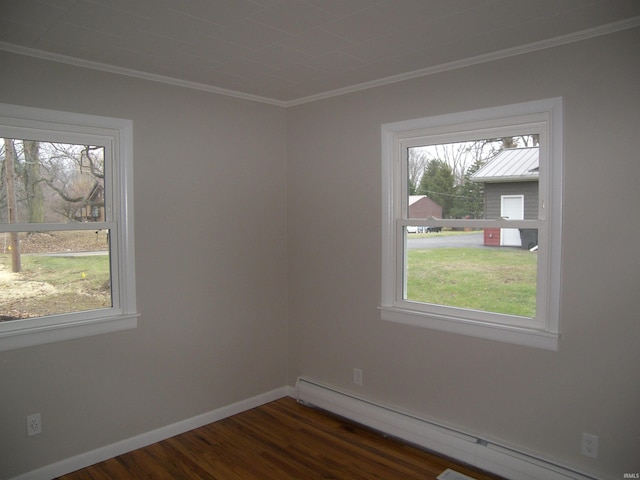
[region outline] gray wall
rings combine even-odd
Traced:
[[[136,330],[0,353],[0,478],[7,478],[294,382],[302,374],[583,471],[613,479],[640,470],[640,409],[640,328],[636,305],[640,266],[637,244],[640,238],[637,139],[640,120],[639,61],[640,30],[635,30],[285,109],[1,53],[0,102],[128,118],[134,121],[136,248],[138,302],[142,315]],[[379,319],[380,275],[380,123],[557,96],[565,97],[565,198],[560,351],[550,352],[384,322]],[[594,461],[579,454],[580,436],[584,431],[600,435],[600,458]],[[42,412],[44,432],[27,440],[24,430],[24,415]],[[365,386],[357,388],[350,383],[353,367],[363,368]]]
[[[623,472],[640,472],[640,325],[637,303],[640,274],[639,238],[640,170],[637,141],[640,122],[640,29],[634,30],[290,108],[288,112],[288,168],[290,383],[300,374],[496,441],[594,475],[621,479]],[[551,352],[380,321],[377,307],[380,296],[380,232],[381,226],[380,125],[384,123],[559,96],[565,100],[565,188],[560,351]],[[581,432],[600,435],[598,461],[580,455]],[[362,368],[364,387],[352,385],[352,368]]]
[[[281,108],[1,53],[0,102],[133,119],[134,131],[134,186],[138,307],[142,315],[135,330],[0,353],[0,478],[10,478],[25,471],[164,426],[287,385],[286,264],[285,110]],[[42,413],[43,434],[26,439],[25,415],[36,412]]]

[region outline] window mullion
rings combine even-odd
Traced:
[[[80,230],[84,231],[99,230],[105,230],[114,228],[115,222],[106,221],[104,222],[81,222],[59,223],[26,223],[4,224],[0,224],[0,233],[5,232],[39,232],[62,231],[76,231]]]

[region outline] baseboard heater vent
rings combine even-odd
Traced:
[[[450,469],[447,469],[439,475],[438,474],[437,480],[477,480],[472,477],[470,477],[461,473]]]
[[[419,418],[391,407],[372,402],[348,392],[301,377],[296,383],[296,395],[299,402],[317,407],[378,431],[492,473],[514,480],[538,480],[542,478],[549,480],[594,480],[592,477],[517,451],[439,424]]]

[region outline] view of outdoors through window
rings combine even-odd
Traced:
[[[69,313],[112,307],[111,287],[109,231],[105,216],[105,148],[101,146],[67,144],[8,138],[0,139],[0,321]]]
[[[406,218],[422,221],[405,227],[404,299],[409,301],[525,317],[536,317],[537,251],[538,238],[536,224],[531,228],[495,228],[495,219],[524,220],[538,220],[539,147],[537,134],[513,137],[411,147],[406,150]],[[468,224],[447,225],[446,219],[474,220]],[[442,220],[433,225],[424,220]]]

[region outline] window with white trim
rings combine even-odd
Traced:
[[[126,329],[135,327],[137,322],[135,280],[133,213],[132,122],[128,120],[0,104],[0,351]]]
[[[561,98],[543,100],[386,124],[382,126],[382,269],[381,318],[386,320],[557,351],[559,336],[563,150],[563,111]]]

